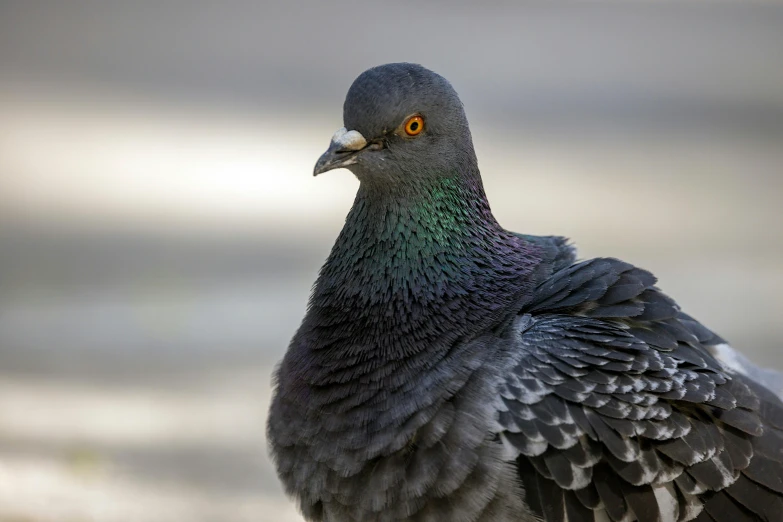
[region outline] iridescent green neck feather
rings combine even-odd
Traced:
[[[297,337],[307,341],[308,382],[324,384],[356,376],[357,371],[370,371],[395,362],[411,365],[411,357],[423,350],[430,352],[445,351],[456,342],[467,340],[466,336],[490,331],[512,316],[531,289],[531,274],[540,260],[537,249],[501,228],[491,213],[478,176],[442,176],[435,183],[398,185],[395,190],[376,190],[371,186],[362,185],[343,229],[316,283],[307,316]]]

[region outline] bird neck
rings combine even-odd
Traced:
[[[412,183],[393,191],[361,187],[340,235],[318,278],[303,327],[317,341],[308,345],[325,357],[319,367],[343,371],[359,352],[364,360],[402,361],[422,350],[447,350],[455,343],[486,332],[504,322],[529,293],[532,287],[531,274],[540,260],[539,251],[521,238],[503,229],[492,216],[479,177],[475,182],[459,177],[443,177],[423,187]]]

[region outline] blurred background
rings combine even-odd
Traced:
[[[517,232],[570,235],[584,256],[616,256],[656,272],[663,288],[693,314],[763,365],[782,369],[783,219],[783,5],[766,2],[374,2],[211,2],[17,1],[0,2],[0,522],[295,521],[299,515],[280,489],[266,452],[264,428],[272,371],[303,315],[309,290],[352,202],[358,182],[345,170],[312,179],[312,166],[341,122],[342,98],[354,78],[367,67],[390,61],[419,61],[450,79],[464,100],[489,197],[500,223]]]

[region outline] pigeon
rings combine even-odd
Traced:
[[[563,237],[523,235],[506,230],[494,218],[485,194],[463,105],[447,79],[417,64],[396,63],[369,68],[352,83],[343,106],[343,124],[315,166],[314,175],[345,167],[360,180],[355,202],[314,286],[305,316],[274,376],[274,392],[267,423],[268,442],[280,481],[308,521],[590,522],[783,521],[783,379],[780,374],[757,367],[660,291],[652,273],[612,257],[579,260],[572,244]]]

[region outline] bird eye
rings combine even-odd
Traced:
[[[416,115],[411,117],[406,121],[404,125],[404,129],[407,135],[411,136],[415,136],[421,133],[424,127],[424,120],[420,115]]]

